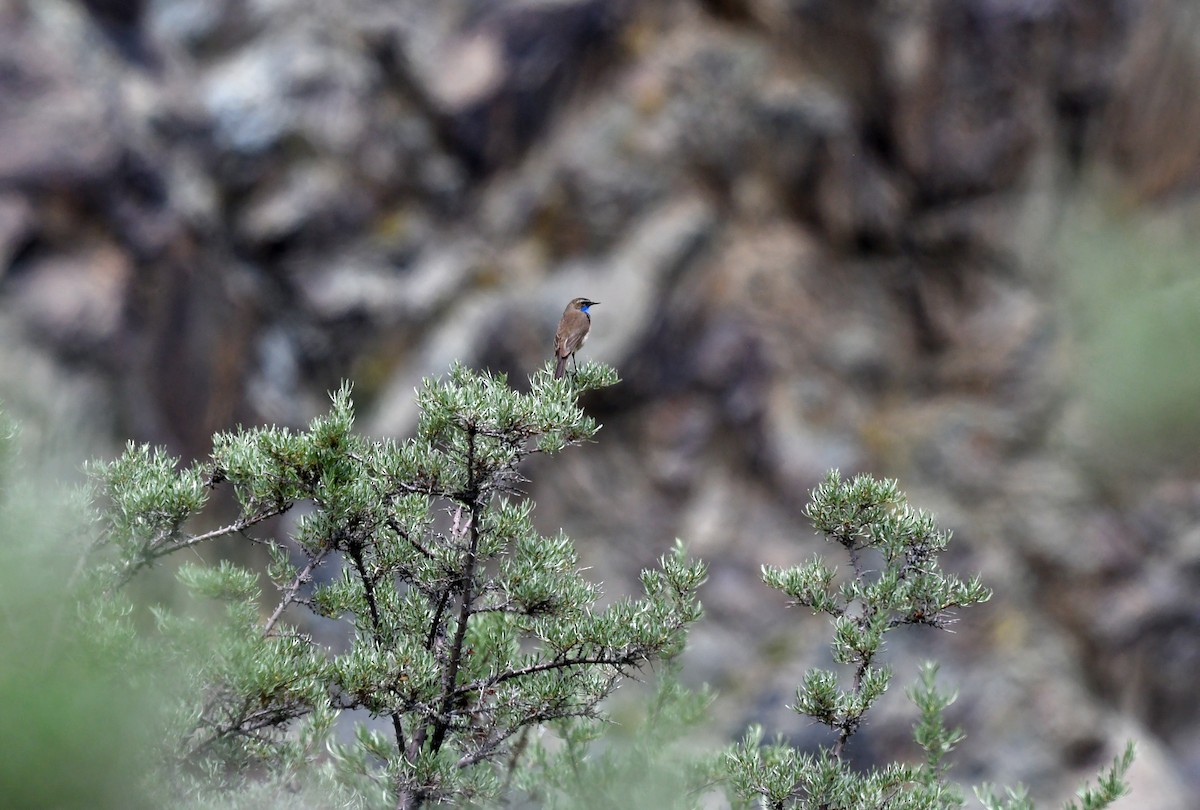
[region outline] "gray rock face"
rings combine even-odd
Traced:
[[[555,322],[566,300],[582,294],[601,302],[582,358],[616,364],[624,382],[586,403],[605,425],[601,442],[529,470],[544,527],[564,526],[618,594],[679,535],[711,563],[706,620],[688,657],[695,676],[726,692],[713,717],[716,734],[738,734],[748,721],[805,739],[814,732],[783,709],[825,628],[798,620],[758,580],[759,565],[798,562],[819,550],[799,515],[808,489],[830,467],[887,474],[957,533],[952,568],[980,572],[999,594],[949,638],[912,634],[890,652],[899,672],[933,654],[963,692],[964,780],[1028,781],[1039,798],[1056,799],[1131,735],[1142,741],[1134,807],[1193,808],[1200,788],[1200,710],[1192,687],[1200,646],[1200,471],[1181,432],[1182,462],[1105,466],[1106,431],[1091,409],[1105,379],[1106,326],[1138,331],[1121,306],[1104,318],[1088,305],[1099,287],[1136,291],[1141,252],[1112,280],[1101,275],[1102,254],[1065,268],[1055,247],[1075,207],[1109,194],[1127,212],[1177,212],[1160,230],[1188,232],[1200,155],[1194,135],[1200,88],[1195,14],[1184,0],[792,0],[445,0],[73,2],[69,0],[0,0],[0,330],[13,354],[0,364],[0,399],[25,409],[199,456],[212,432],[236,422],[304,423],[342,377],[354,380],[366,431],[402,435],[414,426],[412,387],[456,360],[509,373],[517,384],[549,359]],[[1194,282],[1170,288],[1173,315],[1146,332],[1176,336],[1167,368],[1196,379]],[[900,698],[860,755],[891,759],[911,723]]]

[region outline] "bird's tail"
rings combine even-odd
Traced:
[[[559,379],[563,377],[567,361],[567,356],[558,356],[554,374],[554,378]]]

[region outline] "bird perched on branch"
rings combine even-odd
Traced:
[[[599,303],[580,297],[569,302],[559,323],[555,338],[555,354],[556,358],[555,379],[561,378],[564,374],[568,357],[574,362],[574,354],[584,343],[589,332],[591,324],[589,308]]]

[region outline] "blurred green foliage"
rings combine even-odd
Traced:
[[[154,677],[130,678],[129,661],[110,643],[122,624],[119,617],[107,616],[107,640],[96,637],[93,624],[78,621],[78,568],[86,553],[91,529],[85,500],[69,484],[52,478],[58,462],[22,453],[20,433],[0,414],[0,553],[0,694],[3,698],[0,720],[0,805],[10,808],[133,808],[158,806],[147,789],[147,767],[160,717]]]
[[[1064,269],[1066,309],[1077,343],[1074,367],[1090,426],[1087,439],[1098,460],[1114,468],[1195,461],[1200,442],[1200,240],[1188,216],[1117,215],[1092,208],[1072,212],[1061,231],[1058,253]]]

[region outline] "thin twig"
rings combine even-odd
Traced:
[[[116,583],[110,588],[109,592],[121,589],[126,584],[142,569],[148,567],[157,559],[204,542],[228,535],[242,532],[246,529],[272,517],[282,514],[290,508],[290,503],[276,504],[268,509],[248,517],[240,517],[235,522],[199,535],[194,535],[175,543],[171,543],[169,538],[177,535],[178,529],[174,530],[167,535],[151,542],[136,563],[127,568]]]
[[[270,635],[272,629],[284,611],[294,600],[301,586],[310,579],[312,571],[324,558],[329,550],[322,550],[319,554],[311,558],[308,563],[297,575],[293,581],[284,592],[284,596],[267,621],[264,627],[263,634],[264,638]]]
[[[617,668],[626,674],[623,668],[639,666],[648,660],[647,653],[641,649],[622,656],[602,656],[584,657],[554,660],[500,673],[462,685],[454,693],[461,695],[495,686],[506,681],[546,671],[592,665],[605,665]]]

